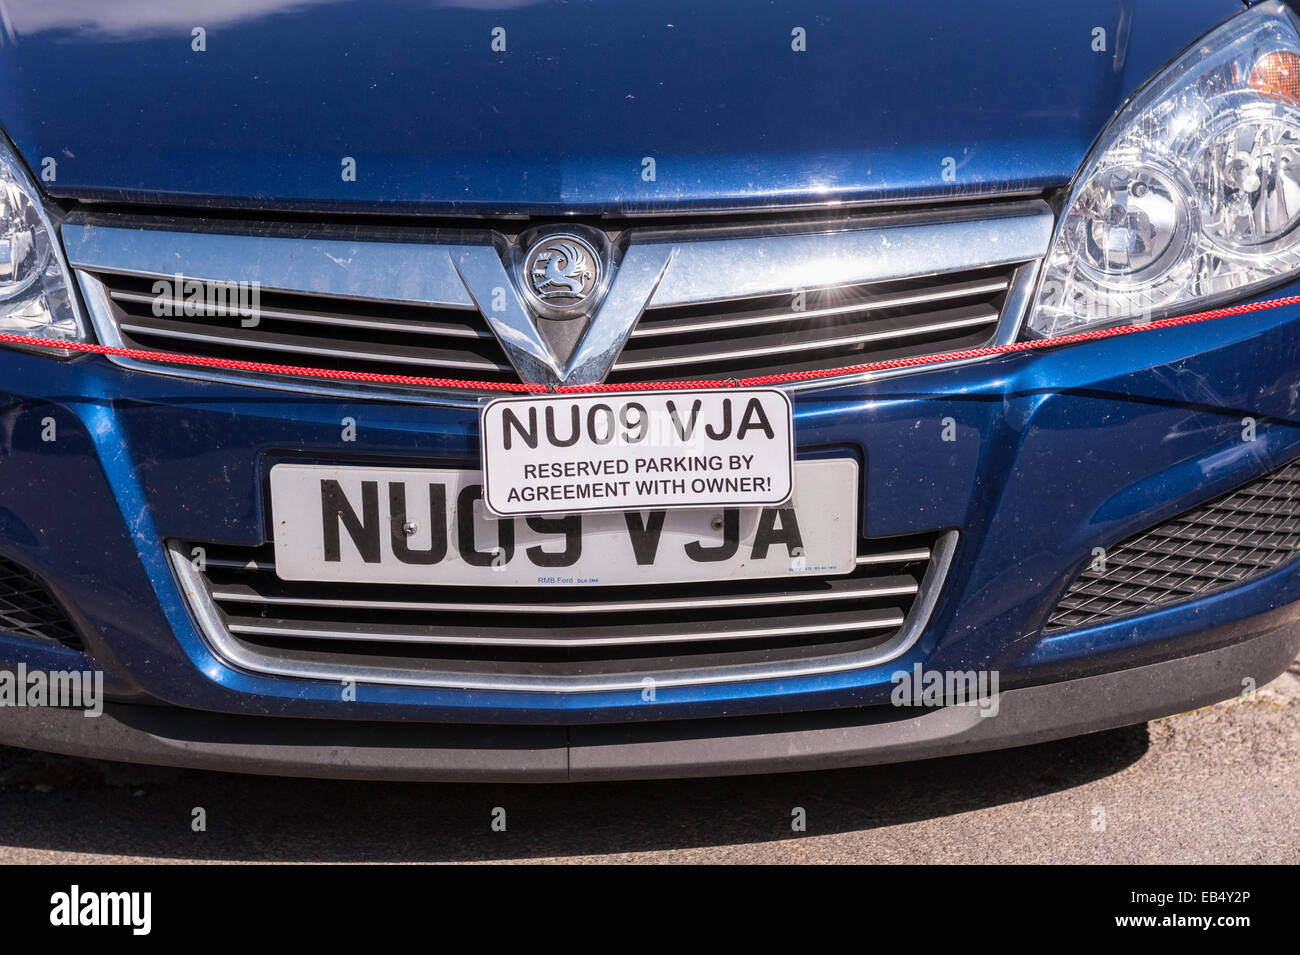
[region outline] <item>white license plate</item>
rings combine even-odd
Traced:
[[[787,506],[701,510],[651,510],[623,513],[497,519],[484,510],[480,471],[275,465],[270,474],[276,574],[285,580],[519,586],[595,586],[850,573],[855,564],[858,516],[858,465],[852,458],[798,462],[796,498]]]
[[[513,397],[492,400],[483,407],[480,424],[485,506],[499,517],[544,514],[616,512],[654,508],[702,508],[772,506],[788,502],[793,492],[793,435],[791,402],[784,392],[773,389],[716,389],[647,393],[617,393],[547,398]]]

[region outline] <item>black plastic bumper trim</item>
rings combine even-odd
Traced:
[[[1236,644],[1193,655],[1089,677],[1001,691],[997,716],[983,717],[977,705],[905,710],[882,706],[770,716],[570,727],[387,723],[230,715],[162,707],[109,704],[99,718],[64,709],[0,709],[0,744],[85,757],[201,769],[293,776],[389,780],[535,782],[691,777],[839,768],[931,758],[1023,745],[1124,726],[1206,705],[1240,694],[1247,677],[1260,687],[1287,668],[1300,650],[1300,624],[1290,624]]]

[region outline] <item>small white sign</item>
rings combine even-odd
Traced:
[[[485,504],[492,513],[501,516],[608,512],[659,508],[756,507],[785,503],[793,494],[793,431],[791,402],[784,392],[773,389],[718,389],[639,393],[617,393],[555,397],[512,397],[493,400],[483,407],[480,424]]]

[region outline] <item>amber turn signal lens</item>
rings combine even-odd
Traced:
[[[1300,54],[1288,51],[1279,51],[1264,55],[1253,66],[1249,80],[1250,86],[1267,96],[1283,100],[1296,105],[1300,105]]]

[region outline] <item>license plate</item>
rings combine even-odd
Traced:
[[[480,429],[485,505],[498,516],[612,512],[657,508],[703,508],[772,506],[790,501],[793,488],[793,431],[789,396],[776,389],[718,389],[655,393],[603,394],[549,398],[511,397],[488,401],[481,414]]]
[[[270,474],[276,574],[284,580],[492,586],[616,585],[849,573],[855,566],[858,514],[858,465],[852,458],[798,462],[796,497],[784,506],[701,510],[647,510],[624,513],[495,519],[483,506],[480,471],[275,465]]]

